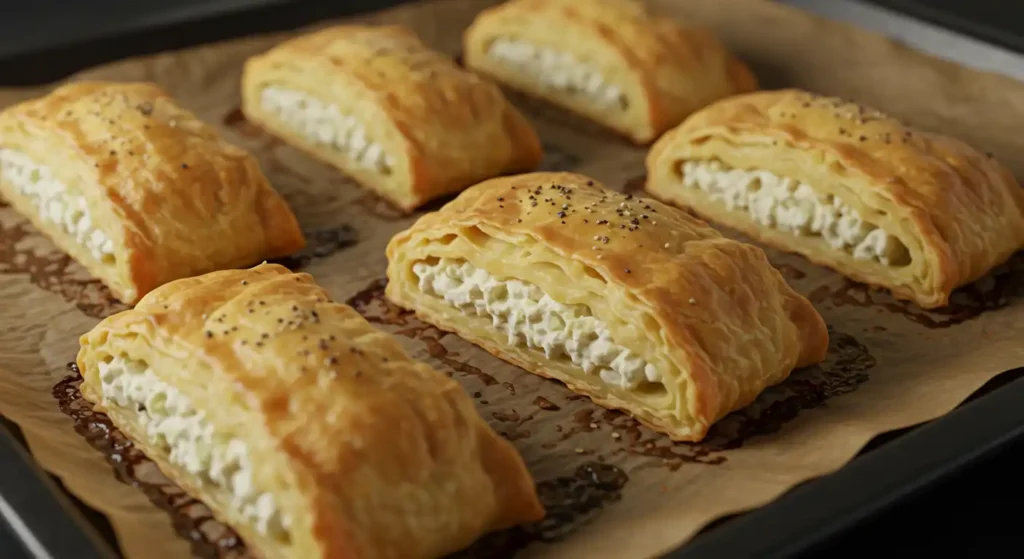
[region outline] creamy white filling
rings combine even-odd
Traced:
[[[441,298],[464,313],[487,317],[505,334],[509,345],[543,350],[548,359],[566,357],[588,374],[596,374],[604,383],[624,389],[633,389],[644,383],[660,383],[661,375],[652,364],[613,341],[607,325],[592,315],[586,305],[566,305],[555,301],[535,285],[515,279],[498,279],[466,262],[442,259],[437,264],[415,263],[412,269],[419,279],[419,288],[423,293]]]
[[[97,260],[109,264],[114,262],[114,243],[94,222],[83,197],[74,193],[65,185],[56,179],[49,168],[37,164],[25,154],[9,149],[0,149],[0,179],[12,185],[35,205],[41,218],[60,226],[64,232],[74,237],[77,243],[86,247]]]
[[[289,520],[279,509],[274,495],[255,487],[253,479],[253,467],[245,441],[220,435],[207,419],[204,411],[196,409],[188,397],[156,376],[146,363],[117,356],[109,363],[99,362],[101,389],[105,403],[135,411],[150,442],[168,453],[170,462],[197,476],[205,483],[218,486],[233,496],[230,505],[253,525],[260,534],[284,541],[288,539]]]
[[[628,106],[628,102],[620,86],[613,83],[609,83],[599,70],[578,60],[569,53],[538,46],[522,41],[506,38],[495,38],[488,47],[488,55],[503,64],[514,67],[519,71],[529,75],[542,85],[557,90],[582,96],[599,105],[604,106],[616,105],[625,110]]]
[[[382,146],[367,136],[365,128],[351,115],[345,115],[337,105],[326,103],[303,92],[269,85],[261,91],[261,104],[264,109],[275,114],[278,118],[312,141],[325,146],[329,146],[343,153],[354,162],[365,168],[375,170],[382,174],[390,174],[394,166],[394,159],[385,152]]]
[[[760,224],[796,235],[819,236],[835,249],[851,253],[856,260],[873,260],[888,266],[908,265],[910,259],[908,249],[897,238],[874,224],[864,220],[857,211],[833,195],[819,193],[812,186],[762,170],[747,171],[728,167],[717,160],[704,161],[688,161],[683,164],[683,186],[703,190],[714,200],[721,201],[729,211],[744,210]]]

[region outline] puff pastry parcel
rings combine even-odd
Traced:
[[[667,205],[614,192],[581,175],[566,173],[534,173],[486,181],[469,189],[440,210],[422,217],[409,229],[396,235],[388,245],[387,296],[396,304],[414,310],[421,319],[472,341],[495,355],[539,375],[556,379],[600,404],[624,410],[676,440],[700,441],[714,421],[752,401],[766,387],[784,380],[793,369],[821,361],[829,343],[825,323],[809,302],[789,287],[759,248],[727,239],[701,221]]]
[[[647,190],[658,197],[680,205],[777,248],[795,252],[861,282],[889,289],[896,297],[911,300],[928,309],[946,305],[954,288],[975,281],[1024,246],[1024,192],[1008,169],[960,141],[911,128],[875,110],[838,99],[795,90],[756,93],[723,100],[698,113],[660,139],[647,156]]]
[[[692,112],[721,97],[757,89],[756,79],[746,66],[728,52],[715,36],[703,29],[683,26],[675,21],[654,15],[638,0],[512,0],[482,12],[464,35],[464,61],[468,67],[494,77],[514,89],[546,100],[595,121],[645,145]]]
[[[543,154],[538,137],[527,121],[505,98],[499,87],[459,68],[450,58],[429,49],[411,30],[401,26],[342,25],[292,39],[246,62],[242,82],[243,109],[247,117],[299,148],[341,170],[402,209],[411,211],[431,199],[455,192],[481,180],[505,173],[528,171],[540,164]]]
[[[83,336],[77,362],[83,376],[82,394],[117,425],[173,480],[209,506],[218,518],[233,527],[262,558],[433,558],[461,549],[483,533],[543,517],[532,480],[514,446],[494,433],[456,382],[426,365],[410,359],[393,337],[372,327],[353,308],[332,302],[307,274],[292,274],[279,265],[265,264],[246,270],[221,271],[169,283],[146,296],[135,309],[109,317]]]
[[[169,281],[219,269],[251,265],[265,259],[289,255],[306,244],[293,212],[266,180],[253,156],[221,139],[216,131],[179,106],[155,85],[144,83],[79,82],[59,87],[45,97],[15,105],[0,113],[0,193],[58,246],[108,285],[117,298],[131,305],[152,289]]]

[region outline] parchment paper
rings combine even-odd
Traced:
[[[292,34],[240,40],[117,63],[82,73],[78,78],[155,81],[234,141],[258,154],[265,172],[292,205],[315,245],[301,264],[338,300],[348,300],[379,326],[395,333],[413,354],[454,375],[474,397],[483,416],[516,443],[538,482],[571,476],[582,464],[604,463],[619,468],[629,479],[565,530],[571,533],[555,541],[514,544],[504,555],[526,544],[519,556],[646,557],[675,548],[717,517],[763,505],[798,483],[840,468],[875,434],[929,420],[947,412],[998,373],[1024,365],[1024,263],[1021,255],[1000,271],[957,294],[950,309],[932,313],[867,290],[795,256],[768,252],[792,283],[815,302],[832,329],[833,345],[824,365],[800,371],[748,408],[725,419],[703,445],[672,444],[621,414],[607,411],[555,384],[526,373],[457,338],[421,324],[385,304],[379,295],[385,267],[384,246],[391,235],[411,223],[334,171],[255,129],[240,117],[238,85],[242,61]],[[0,208],[0,413],[19,424],[36,459],[87,504],[106,514],[127,557],[182,557],[190,553],[189,541],[177,536],[170,517],[139,490],[117,480],[102,455],[77,433],[50,393],[77,352],[77,337],[106,315],[121,309],[101,286],[8,208]],[[762,0],[665,0],[658,8],[712,27],[755,68],[765,88],[794,85],[828,94],[837,94],[883,109],[919,126],[955,135],[997,156],[1024,177],[1024,85],[1005,77],[972,71],[913,52],[890,40]],[[548,150],[545,168],[581,171],[617,188],[636,188],[642,181],[644,150],[628,146],[608,133],[554,108],[511,94],[539,129]],[[436,48],[457,56],[461,32],[488,0],[453,0],[407,6],[368,18],[408,24]],[[43,93],[49,88],[0,90],[0,106]],[[354,231],[355,245],[338,242]]]

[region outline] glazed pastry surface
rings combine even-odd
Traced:
[[[828,332],[822,319],[807,300],[791,289],[758,248],[728,239],[705,224],[666,204],[613,192],[585,176],[568,173],[534,173],[485,181],[472,187],[438,211],[422,216],[411,228],[396,235],[388,245],[387,297],[431,324],[456,333],[497,356],[538,375],[554,378],[605,406],[624,410],[676,440],[700,441],[710,425],[728,413],[748,404],[766,387],[784,380],[793,369],[820,362],[828,346]]]
[[[947,306],[952,290],[979,279],[1024,246],[1024,192],[1009,170],[992,158],[955,139],[911,128],[878,111],[839,99],[793,89],[740,95],[711,105],[665,135],[653,147],[647,158],[647,190],[653,195],[749,235],[770,246],[800,254],[860,282],[889,290],[897,298],[913,301],[925,309]]]
[[[464,35],[465,65],[511,87],[577,113],[614,130],[640,144],[649,143],[692,112],[721,97],[757,89],[756,77],[707,30],[687,26],[649,12],[641,2],[633,0],[512,0],[483,11]]]
[[[352,308],[333,302],[308,274],[295,274],[278,265],[264,264],[251,269],[221,271],[170,283],[146,295],[136,308],[107,318],[82,338],[77,362],[83,376],[82,394],[104,413],[182,488],[211,507],[216,517],[236,529],[251,549],[267,558],[436,558],[465,547],[482,534],[543,517],[532,480],[514,446],[497,435],[477,413],[470,398],[453,379],[409,357],[392,336],[375,329]]]
[[[77,82],[57,88],[47,96],[12,106],[0,113],[0,193],[59,247],[103,281],[121,301],[132,305],[152,289],[172,280],[225,268],[251,265],[266,259],[289,255],[305,247],[304,237],[290,208],[265,178],[253,156],[220,138],[215,130],[178,105],[156,85],[143,83]]]
[[[247,117],[298,148],[334,166],[408,213],[431,199],[456,192],[478,181],[506,173],[531,170],[538,166],[544,154],[534,129],[505,98],[498,86],[458,67],[450,58],[427,47],[410,29],[400,26],[339,25],[295,38],[246,61],[242,82],[243,109]]]

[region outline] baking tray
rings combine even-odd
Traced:
[[[667,555],[673,559],[704,557],[792,557],[812,555],[831,540],[879,513],[909,499],[1010,446],[1024,442],[1024,368],[1000,376],[951,413],[925,425],[876,438],[858,457],[835,473],[801,485],[764,507],[714,523],[687,545]],[[0,48],[0,80],[4,86],[53,81],[82,68],[115,59],[245,35],[293,28],[324,18],[342,16],[399,4],[403,0],[360,0],[341,2],[270,0],[227,0],[214,2],[184,2],[176,9],[169,9],[165,2],[135,4],[147,14],[134,13],[118,25],[109,25],[118,32],[101,38],[82,33],[78,39],[49,44],[37,52],[4,58]],[[104,518],[63,490],[59,482],[41,470],[27,453],[16,426],[0,420],[7,429],[0,429],[0,516],[5,521],[0,537],[0,556],[7,558],[93,559],[119,556],[112,533]],[[958,33],[861,2],[846,0],[782,0],[803,9],[890,35],[912,47],[976,68],[1003,72],[1024,80],[1024,37],[998,40],[985,36],[1000,48],[979,39],[978,22],[953,13],[924,19],[941,22]],[[899,9],[904,2],[872,1]]]

